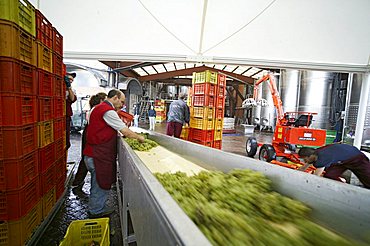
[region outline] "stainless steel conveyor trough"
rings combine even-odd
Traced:
[[[312,218],[315,222],[354,239],[362,241],[369,240],[370,228],[370,190],[346,184],[278,166],[257,160],[195,144],[161,134],[150,132],[149,138],[154,140],[167,149],[209,170],[219,170],[227,172],[234,168],[255,170],[263,173],[272,181],[274,190],[282,194],[301,201],[312,208]],[[131,242],[136,241],[138,245],[210,245],[208,240],[166,191],[132,149],[126,143],[120,139],[118,145],[119,185],[116,186],[121,189],[119,194],[124,242],[126,245]]]

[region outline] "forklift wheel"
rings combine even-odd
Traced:
[[[276,159],[276,153],[272,145],[268,144],[265,144],[261,146],[259,154],[259,159],[267,162],[271,162],[271,161]]]
[[[246,149],[247,155],[248,157],[252,157],[252,159],[255,155],[257,151],[258,147],[258,146],[256,138],[252,137],[251,137],[247,139],[246,145]]]

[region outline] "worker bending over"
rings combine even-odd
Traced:
[[[362,183],[365,187],[370,189],[370,163],[368,157],[355,147],[350,145],[344,144],[332,144],[317,149],[307,148],[309,147],[304,147],[299,150],[298,155],[303,158],[303,159],[306,164],[299,170],[305,171],[311,164],[318,169],[315,172],[316,175],[321,175],[325,169],[324,177],[336,180],[341,181],[340,177],[347,169],[353,172]]]
[[[130,138],[134,138],[144,143],[144,137],[135,133],[128,128],[119,117],[116,110],[122,108],[125,100],[125,95],[119,90],[114,89],[109,91],[107,99],[92,110],[89,120],[89,125],[87,132],[86,146],[84,150],[85,162],[88,170],[91,174],[91,183],[88,212],[90,218],[94,218],[106,216],[112,213],[114,210],[110,208],[106,208],[105,205],[111,186],[116,180],[116,167],[117,145],[117,131]]]

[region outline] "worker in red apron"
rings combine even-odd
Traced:
[[[316,149],[305,147],[301,148],[298,153],[299,156],[304,159],[305,165],[299,169],[303,171],[312,165],[316,168],[315,174],[320,175],[325,169],[324,177],[340,181],[342,181],[341,176],[347,169],[353,172],[361,182],[364,186],[366,188],[370,189],[370,163],[368,157],[355,147],[347,144],[332,144]]]
[[[114,89],[108,92],[107,100],[97,106],[92,110],[89,121],[89,125],[87,132],[86,146],[84,150],[85,162],[87,168],[91,175],[91,183],[88,212],[90,218],[96,218],[106,216],[112,213],[114,210],[105,206],[106,201],[112,185],[116,180],[117,132],[118,131],[128,138],[134,138],[144,143],[144,137],[135,133],[128,128],[119,117],[116,110],[122,108],[125,100],[125,95],[119,90]]]

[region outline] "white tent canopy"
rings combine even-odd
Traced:
[[[286,0],[232,0],[228,1],[220,0],[178,0],[174,1],[158,0],[107,0],[103,1],[69,0],[31,0],[60,32],[64,37],[65,58],[77,58],[109,60],[172,61],[204,62],[277,67],[288,67],[320,69],[338,71],[369,72],[370,38],[370,0],[312,0],[308,1]]]

